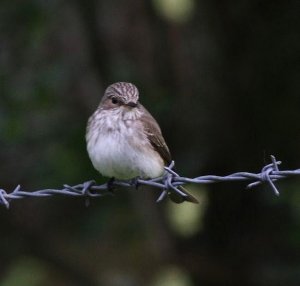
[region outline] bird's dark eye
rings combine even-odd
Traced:
[[[112,98],[112,102],[113,104],[117,104],[118,102],[118,100],[116,98]]]

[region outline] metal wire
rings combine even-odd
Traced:
[[[281,161],[277,161],[274,156],[271,156],[271,163],[263,167],[260,173],[240,172],[235,173],[225,176],[208,175],[191,178],[182,177],[173,170],[175,164],[173,160],[169,167],[165,167],[166,172],[162,177],[146,180],[138,178],[126,181],[114,180],[101,185],[96,185],[95,181],[88,181],[74,186],[64,185],[62,189],[49,189],[39,190],[31,192],[23,191],[19,184],[10,194],[3,189],[0,189],[0,204],[3,204],[6,208],[10,208],[10,202],[14,200],[21,199],[28,197],[47,197],[59,195],[78,197],[84,197],[88,198],[93,197],[101,197],[107,195],[112,195],[112,189],[114,186],[129,187],[133,187],[137,188],[143,185],[150,186],[163,190],[157,201],[159,202],[166,198],[168,193],[172,192],[176,192],[182,195],[182,192],[177,188],[180,186],[188,183],[203,184],[209,184],[222,182],[243,181],[247,181],[251,182],[245,187],[248,189],[252,188],[261,184],[268,184],[276,195],[279,196],[279,191],[274,182],[287,178],[300,175],[300,169],[292,170],[286,170],[280,171],[278,166],[281,164]]]

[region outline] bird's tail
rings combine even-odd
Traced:
[[[179,203],[183,203],[185,201],[198,204],[199,202],[196,198],[189,193],[186,189],[181,186],[177,187],[182,194],[178,193],[180,192],[173,191],[169,192],[169,196],[172,201],[179,204]]]

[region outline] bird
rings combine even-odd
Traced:
[[[159,124],[147,110],[139,101],[139,92],[137,88],[134,84],[127,82],[116,82],[107,87],[101,100],[99,105],[93,114],[89,117],[86,130],[86,135],[87,151],[90,159],[95,169],[102,175],[114,179],[126,180],[136,178],[150,179],[162,176],[165,171],[164,167],[170,165],[172,158],[169,149],[163,137]],[[187,202],[198,203],[197,199],[186,191],[182,186],[178,186],[180,192],[169,191],[168,194],[171,200],[177,203]]]

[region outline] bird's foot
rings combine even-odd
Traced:
[[[138,176],[132,179],[131,180],[130,184],[135,187],[136,191],[137,190],[140,184],[139,185],[139,181],[140,177]]]
[[[109,179],[107,183],[107,190],[112,193],[114,193],[114,187],[115,177],[113,177]]]

